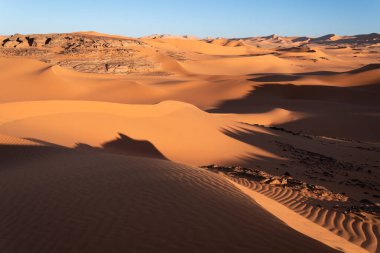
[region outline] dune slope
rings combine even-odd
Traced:
[[[215,162],[239,161],[239,156],[247,155],[277,158],[271,154],[262,149],[254,147],[233,139],[224,134],[220,129],[233,127],[238,123],[216,116],[208,114],[189,104],[172,101],[168,101],[155,105],[130,105],[100,102],[72,101],[36,101],[34,102],[25,102],[0,104],[0,132],[8,135],[33,138],[42,140],[69,147],[74,147],[79,143],[99,147],[106,142],[113,140],[120,133],[137,140],[146,140],[150,142],[168,159],[194,165],[200,165]]]
[[[64,149],[56,147],[39,147],[2,145],[0,178],[2,206],[0,210],[1,219],[0,246],[3,252],[114,252],[250,252],[254,251],[267,252],[332,252],[336,251],[293,230],[267,212],[225,180],[205,171],[166,161],[135,158],[124,156]],[[18,160],[21,155],[25,158]]]

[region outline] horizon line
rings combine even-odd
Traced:
[[[266,37],[274,36],[285,37],[300,37],[317,38],[329,35],[344,36],[356,36],[360,35],[379,34],[378,32],[351,34],[327,33],[323,35],[282,35],[274,33],[271,34],[261,35],[258,34],[250,36],[236,36],[232,37],[226,36],[199,36],[191,34],[186,34],[164,33],[156,33],[148,34],[140,36],[133,36],[129,35],[121,34],[110,33],[92,30],[84,30],[82,31],[59,32],[27,33],[22,33],[18,32],[11,34],[0,34],[0,36],[13,36],[17,34],[24,35],[33,35],[56,34],[63,34],[86,33],[97,33],[106,35],[119,36],[135,38],[142,38],[152,36],[163,36],[168,35],[166,36],[187,37],[192,37],[200,39],[215,38],[241,39],[251,38]]]

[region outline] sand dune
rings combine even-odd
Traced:
[[[73,34],[87,35],[92,36],[101,37],[118,38],[124,39],[126,38],[131,39],[133,38],[125,36],[110,34],[102,33],[95,31],[78,31],[80,32],[76,32]]]
[[[265,56],[247,57],[241,57],[221,59],[209,60],[202,61],[195,63],[182,63],[185,69],[193,73],[208,75],[243,75],[255,73],[270,72],[270,71],[279,72],[292,72],[300,70],[299,68],[295,67],[288,61],[277,57],[272,55],[263,55]]]
[[[299,133],[283,131],[236,122],[244,120],[256,120],[256,116],[263,123],[277,122],[274,120],[289,120],[289,112],[278,110],[268,114],[246,115],[243,119],[238,115],[217,115],[209,114],[189,104],[172,101],[163,102],[156,105],[128,105],[102,102],[80,101],[37,101],[33,102],[6,103],[0,105],[0,133],[15,136],[32,138],[69,147],[83,146],[88,145],[94,148],[101,148],[106,142],[113,142],[120,133],[133,139],[132,143],[140,141],[149,142],[152,146],[138,155],[149,156],[158,152],[170,160],[198,166],[212,163],[221,164],[259,166],[277,174],[288,172],[313,182],[317,182],[333,190],[345,192],[359,200],[363,198],[369,198],[376,202],[376,198],[366,195],[365,192],[375,195],[377,191],[370,186],[375,183],[372,176],[366,171],[375,169],[378,163],[377,153],[378,145],[350,142],[343,143],[338,140],[326,141],[320,137],[311,136],[307,138]],[[322,181],[323,177],[315,177],[313,173],[318,167],[320,157],[327,157],[326,170],[334,174],[334,178],[327,181]],[[350,183],[344,176],[348,171],[361,180],[371,182],[361,191],[351,188]],[[307,156],[309,151],[314,158],[307,160],[299,160],[298,149]],[[123,148],[123,153],[133,154],[130,144]],[[331,172],[330,167],[336,167],[335,172]],[[292,149],[287,148],[286,145],[291,145]],[[305,167],[305,161],[310,164]],[[294,117],[304,116],[295,114]],[[373,153],[366,151],[373,149]],[[339,184],[346,181],[345,185]]]
[[[247,53],[247,48],[241,47],[243,48],[237,47],[225,47],[220,45],[207,43],[203,41],[197,40],[193,40],[171,39],[161,39],[157,40],[145,39],[143,41],[156,46],[161,49],[162,48],[173,50],[190,51],[210,55],[241,55]]]
[[[369,199],[374,203],[378,203],[377,195],[378,191],[375,185],[377,184],[377,170],[379,162],[378,157],[379,144],[368,143],[345,140],[334,139],[309,135],[297,132],[293,132],[286,129],[275,127],[256,127],[252,129],[250,125],[246,125],[242,128],[226,129],[222,132],[236,140],[243,142],[252,146],[261,148],[281,159],[275,159],[262,157],[259,159],[248,156],[242,156],[239,163],[232,161],[221,165],[236,165],[247,166],[251,168],[259,168],[275,175],[283,175],[289,173],[294,177],[310,183],[323,186],[337,193],[344,193],[348,196],[358,201]],[[267,132],[260,132],[261,128]]]
[[[379,69],[375,66],[344,73],[314,73],[312,78],[309,74],[291,75],[269,75],[250,79],[255,83],[253,89],[245,97],[223,102],[208,112],[250,114],[267,113],[279,108],[305,117],[294,118],[288,117],[288,121],[279,121],[274,124],[296,132],[302,131],[311,134],[374,142],[378,142],[380,138],[377,129],[380,125],[379,119],[375,116],[379,111]],[[248,123],[260,123],[260,119],[256,121],[240,119]],[[317,84],[312,85],[311,79],[316,80]]]
[[[380,220],[377,224],[372,221],[363,221],[359,219],[353,218],[340,212],[334,211],[330,209],[322,208],[308,203],[308,199],[285,187],[285,188],[268,185],[264,185],[243,179],[237,180],[235,179],[236,182],[246,187],[262,194],[280,203],[315,223],[327,229],[337,235],[353,243],[362,247],[370,252],[376,252],[378,246],[378,242],[380,227]],[[344,250],[347,251],[360,252],[365,250],[353,247]]]
[[[322,85],[327,86],[350,87],[355,86],[374,85],[378,84],[380,80],[380,64],[370,64],[363,67],[344,72],[323,71],[289,74],[262,74],[257,77],[252,78],[251,80],[257,82],[272,83],[276,83],[291,82],[295,84],[304,85]]]
[[[234,252],[379,252],[379,176],[380,126],[379,59],[378,34],[347,36],[329,35],[317,38],[270,35],[265,37],[200,39],[191,37],[160,35],[138,38],[104,34],[91,31],[63,34],[49,34],[2,36],[0,42],[0,196],[3,205],[0,210],[0,248],[1,252]],[[238,177],[232,180],[195,167],[208,164],[255,168],[278,177],[286,175],[303,182],[304,191],[297,191],[290,185],[275,186]],[[312,193],[305,188],[321,187],[327,195]]]
[[[0,95],[0,102],[30,101],[41,100],[50,100],[54,99],[102,101],[121,103],[132,103],[147,104],[158,103],[165,100],[177,100],[194,104],[202,108],[212,107],[219,103],[225,99],[231,99],[243,96],[251,89],[251,82],[246,80],[222,79],[210,80],[209,78],[187,77],[163,77],[159,79],[147,76],[136,78],[129,76],[108,75],[100,74],[80,73],[30,59],[10,58],[0,58],[0,86],[3,92]],[[208,96],[198,97],[200,93]],[[165,62],[166,66],[171,63]],[[8,83],[14,84],[10,87]]]
[[[141,85],[136,82],[130,81],[122,81],[117,79],[105,79],[98,75],[90,74],[86,75],[63,69],[59,67],[41,63],[34,60],[4,59],[0,62],[2,67],[1,85],[6,85],[10,82],[14,84],[3,91],[1,95],[1,101],[17,101],[47,99],[72,99],[78,97],[84,97],[88,99],[95,98],[99,100],[111,100],[111,95],[114,102],[123,99],[132,102],[142,98],[135,98],[134,93],[146,94],[143,100],[149,101],[154,101],[156,94],[160,94],[160,89],[150,86]],[[122,99],[114,95],[122,93],[130,89],[134,90],[133,96],[125,96],[124,93]],[[26,92],[18,92],[23,89]]]
[[[280,108],[276,108],[270,111],[262,113],[250,114],[235,114],[231,113],[215,114],[232,120],[238,122],[242,122],[250,124],[256,124],[269,126],[282,124],[284,123],[296,121],[308,117],[308,115],[303,113],[294,112]]]
[[[284,190],[277,188],[271,191],[267,189],[256,187],[250,183],[244,183],[240,181],[239,184],[244,184],[247,188],[237,185],[238,188],[258,202],[262,206],[294,228],[299,231],[318,240],[327,242],[328,245],[343,251],[344,252],[368,252],[367,250],[374,252],[377,248],[377,241],[375,233],[378,229],[378,225],[374,225],[371,223],[364,223],[366,228],[363,230],[363,222],[358,221],[359,225],[355,227],[356,233],[352,227],[344,227],[341,217],[337,218],[335,213],[331,214],[336,218],[332,218],[329,214],[329,210],[325,209],[321,211],[322,215],[317,215],[320,209],[318,207],[303,205],[300,211],[300,208],[295,209],[293,206],[289,205],[289,194],[286,189]],[[295,217],[295,213],[291,211],[295,211],[311,221],[318,223],[318,225],[313,224]],[[350,224],[356,221],[348,217],[344,217],[345,221]],[[337,236],[332,235],[321,227],[329,228],[332,233],[337,234]],[[256,191],[262,193],[257,195]],[[283,207],[284,206],[288,207],[292,210]],[[297,203],[301,201],[298,198]],[[311,227],[316,229],[314,230],[309,228]],[[294,200],[298,197],[294,196]],[[283,206],[278,203],[285,204]],[[318,211],[314,212],[315,208]],[[268,199],[264,197],[265,195]]]
[[[82,152],[51,147],[43,150],[25,146],[18,146],[7,153],[8,146],[1,146],[1,192],[2,206],[1,211],[1,235],[0,246],[3,252],[105,252],[119,252],[123,251],[142,252],[197,252],[201,251],[214,252],[250,252],[254,251],[277,252],[338,252],[293,230],[268,213],[228,182],[206,171],[160,160],[151,160],[90,152]],[[29,159],[24,159],[20,162],[15,162],[19,156],[29,153]],[[4,153],[8,155],[7,160],[3,160]]]
[[[68,101],[46,101],[44,102],[27,102],[0,104],[1,111],[0,120],[0,133],[16,136],[24,136],[42,140],[70,147],[74,146],[78,143],[99,147],[105,142],[112,140],[120,133],[124,134],[134,139],[150,141],[163,155],[172,160],[194,165],[198,165],[210,163],[217,161],[222,163],[232,160],[239,160],[239,156],[247,155],[277,158],[270,153],[235,140],[223,134],[219,129],[224,128],[234,128],[238,123],[216,116],[208,114],[189,104],[171,101],[165,102],[155,105],[127,105],[96,102]],[[203,142],[206,137],[209,141],[207,143]],[[90,133],[87,129],[92,129]]]

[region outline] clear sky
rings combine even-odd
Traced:
[[[201,37],[211,36],[242,37],[276,34],[283,35],[297,35],[318,36],[330,33],[349,35],[376,32],[380,33],[380,0],[130,0],[43,0],[0,0],[0,34],[65,32],[82,31],[94,31],[132,36],[141,36],[155,34],[195,35]]]

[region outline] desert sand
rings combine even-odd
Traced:
[[[156,35],[140,38],[103,34],[91,31],[66,34],[41,34],[2,36],[0,43],[0,216],[0,252],[380,252],[380,92],[380,34],[350,36],[327,35],[319,38],[270,36],[246,38],[215,38],[201,39],[189,36]]]

